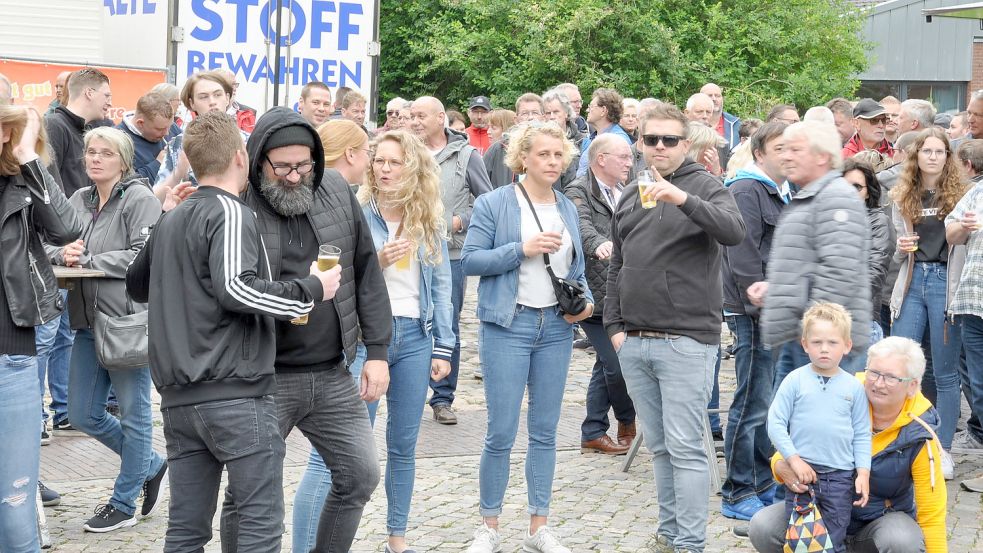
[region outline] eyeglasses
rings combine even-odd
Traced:
[[[924,148],[919,150],[919,153],[924,156],[929,158],[936,157],[944,157],[948,155],[948,151],[943,149],[932,149]]]
[[[612,156],[622,161],[629,161],[634,157],[630,154],[624,154],[618,155],[611,152],[601,152],[602,155]]]
[[[314,167],[314,162],[309,160],[301,163],[292,165],[288,164],[274,164],[267,156],[266,160],[270,165],[273,171],[276,176],[284,177],[289,176],[292,172],[296,172],[300,176],[306,175],[312,171]]]
[[[866,373],[868,381],[875,382],[878,380],[882,380],[885,386],[891,388],[895,387],[903,383],[912,381],[915,379],[910,377],[906,378],[896,377],[896,376],[884,374],[873,370],[867,369]]]
[[[868,119],[866,120],[871,124],[876,125],[880,125],[888,123],[888,117],[884,115]]]
[[[118,153],[106,150],[99,151],[90,149],[85,151],[85,156],[90,158],[111,159],[119,155]]]
[[[405,164],[402,160],[390,159],[375,158],[373,161],[373,165],[378,168],[384,168],[388,164],[390,168],[394,170],[399,169]]]
[[[674,135],[654,135],[646,134],[642,136],[645,147],[656,147],[660,141],[667,148],[675,148],[685,137]]]

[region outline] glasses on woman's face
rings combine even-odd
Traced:
[[[867,379],[875,384],[878,380],[882,380],[885,386],[891,388],[895,387],[903,383],[911,381],[915,379],[910,377],[906,378],[903,378],[890,375],[869,369],[866,370]]]
[[[400,160],[392,159],[375,158],[373,161],[373,165],[377,168],[381,169],[388,165],[392,169],[397,169],[401,168],[404,164],[404,162]]]
[[[948,151],[944,149],[936,149],[924,148],[919,150],[919,154],[920,154],[928,158],[937,157],[944,157],[948,155]]]
[[[85,156],[89,158],[111,159],[119,155],[115,152],[108,150],[99,150],[89,149],[85,151]]]

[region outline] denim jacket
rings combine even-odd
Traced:
[[[420,300],[419,310],[421,315],[419,321],[426,335],[432,335],[434,340],[432,358],[450,361],[456,340],[452,327],[451,276],[447,241],[441,240],[441,259],[439,265],[433,266],[421,261]],[[371,231],[374,245],[377,251],[382,249],[388,239],[389,231],[386,223],[374,200],[363,206],[363,212]],[[423,260],[426,254],[425,247],[420,245],[417,255],[418,260]]]
[[[521,230],[521,213],[514,185],[507,185],[480,196],[476,201],[462,254],[462,265],[465,275],[480,275],[477,317],[481,320],[509,328],[513,319],[518,298],[518,269],[525,256],[522,249]],[[574,259],[566,278],[580,282],[587,290],[588,303],[594,302],[585,277],[585,262],[579,228],[579,219],[575,204],[560,193],[556,193],[558,211],[571,237],[574,249]]]

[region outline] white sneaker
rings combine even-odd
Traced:
[[[573,553],[569,549],[563,546],[547,526],[542,526],[533,534],[526,537],[523,541],[522,551],[525,553]]]
[[[474,540],[465,553],[501,553],[501,540],[497,531],[484,524],[474,531]]]
[[[943,449],[942,452],[941,460],[943,475],[945,480],[952,480],[954,477],[954,461],[950,453]]]
[[[975,438],[972,433],[967,430],[955,434],[952,444],[951,451],[962,453],[971,453],[978,454],[983,453],[983,444]]]

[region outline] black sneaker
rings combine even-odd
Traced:
[[[573,349],[587,349],[591,347],[590,341],[586,338],[581,338],[583,339],[578,339],[573,342]]]
[[[71,424],[67,418],[61,421],[53,423],[52,427],[53,431],[66,432],[75,432],[76,430]]]
[[[42,429],[40,435],[40,445],[45,446],[50,444],[51,437],[49,433],[46,429]]]
[[[147,517],[151,515],[161,503],[161,493],[167,484],[166,475],[168,467],[166,459],[157,474],[143,483],[143,495],[144,499],[141,509],[141,517]]]
[[[43,506],[48,507],[56,506],[60,504],[61,498],[60,494],[44,485],[39,479],[38,484]]]
[[[127,527],[133,526],[137,524],[137,520],[135,516],[126,514],[120,511],[110,504],[106,504],[97,508],[94,516],[87,521],[83,526],[84,531],[99,533],[104,533]]]

